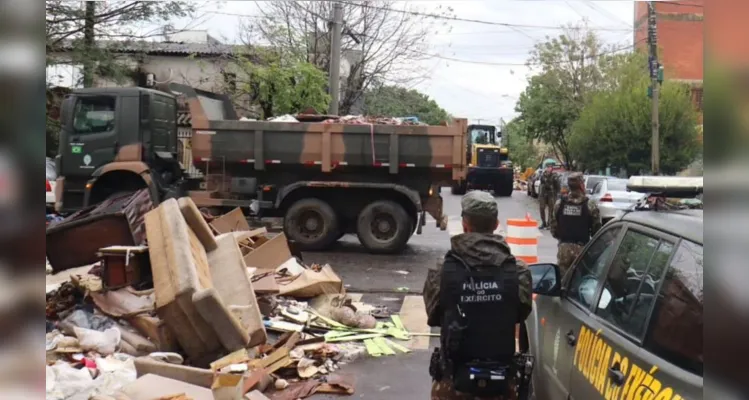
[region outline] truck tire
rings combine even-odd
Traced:
[[[309,198],[297,201],[290,206],[284,217],[284,231],[288,238],[296,243],[299,249],[305,251],[312,251],[325,249],[335,242],[338,238],[339,232],[338,216],[329,204],[322,200],[314,198]]]
[[[465,195],[467,191],[467,182],[463,181],[462,183],[457,182],[453,182],[452,186],[451,187],[451,194],[456,195]]]
[[[494,186],[494,190],[493,190],[495,198],[496,197],[511,197],[513,191],[513,187],[510,185],[511,186],[499,184]]]
[[[402,206],[394,202],[381,200],[370,203],[361,211],[357,219],[357,234],[360,242],[370,253],[385,254],[398,253],[404,249],[414,230],[413,222]]]

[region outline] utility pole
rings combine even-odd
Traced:
[[[94,82],[94,76],[95,62],[93,53],[96,51],[95,46],[95,24],[96,2],[92,1],[87,1],[85,4],[84,25],[83,32],[83,42],[86,53],[83,64],[83,86],[87,88],[93,86]]]
[[[341,37],[343,22],[343,10],[340,2],[333,2],[333,12],[332,21],[330,24],[330,51],[329,76],[329,87],[331,98],[328,113],[331,115],[338,115],[339,109],[340,87],[340,75],[341,45]]]
[[[660,86],[659,77],[661,70],[658,59],[657,34],[655,1],[648,1],[648,32],[649,54],[649,68],[651,80],[652,114],[651,163],[652,175],[660,175],[659,132],[659,92]]]

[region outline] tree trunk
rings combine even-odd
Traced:
[[[93,1],[87,1],[85,7],[85,14],[83,36],[84,47],[86,54],[83,63],[83,86],[87,88],[94,86],[94,77],[95,61],[91,55],[94,50],[95,52],[95,7],[96,3]]]

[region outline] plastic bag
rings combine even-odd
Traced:
[[[89,329],[74,327],[75,334],[78,339],[80,347],[85,351],[93,350],[103,355],[109,355],[115,352],[121,340],[121,331],[117,328],[111,328],[101,332]]]
[[[112,319],[105,316],[93,314],[93,313],[83,309],[77,309],[64,319],[63,322],[78,327],[98,331],[102,331],[116,326],[116,322]]]
[[[60,400],[67,399],[76,394],[84,392],[88,392],[89,388],[93,385],[93,379],[87,368],[77,369],[64,362],[59,362],[48,368],[52,370],[52,375],[47,371],[46,400]],[[53,376],[53,382],[49,382],[50,376]]]

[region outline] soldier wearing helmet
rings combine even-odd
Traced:
[[[585,192],[583,175],[579,173],[572,173],[568,177],[569,194],[557,200],[554,206],[550,226],[551,235],[559,241],[558,247],[557,262],[563,275],[567,271],[574,260],[589,240],[602,226],[600,212],[596,204],[586,196]]]

